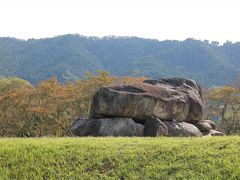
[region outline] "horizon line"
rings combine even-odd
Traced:
[[[24,41],[35,40],[47,39],[56,38],[58,37],[70,35],[71,36],[76,36],[88,38],[93,38],[100,39],[109,38],[114,39],[127,38],[125,39],[135,38],[149,40],[153,40],[161,42],[162,41],[181,41],[179,42],[185,41],[190,39],[194,40],[203,41],[201,42],[207,41],[210,43],[215,42],[219,44],[220,45],[222,45],[226,43],[240,43],[240,39],[239,42],[237,39],[236,41],[226,40],[222,42],[218,40],[214,40],[204,39],[192,37],[187,37],[183,39],[172,39],[168,38],[164,39],[152,38],[138,36],[132,35],[123,36],[121,35],[106,35],[102,36],[92,35],[84,35],[77,33],[65,33],[67,34],[62,34],[49,36],[41,37],[36,37],[22,38],[14,36],[0,36],[0,38],[10,38]]]

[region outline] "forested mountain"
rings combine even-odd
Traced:
[[[235,43],[227,42],[221,46],[216,42],[201,41],[193,39],[187,39],[183,41],[169,41],[171,40],[162,41],[132,37],[106,37],[102,38],[92,37],[86,37],[78,35],[65,35],[52,38],[38,39],[20,40],[12,38],[0,38],[0,76],[17,76],[27,80],[34,84],[42,80],[55,76],[61,81],[75,80],[83,77],[87,71],[95,73],[98,70],[105,70],[110,72],[111,74],[121,76],[125,75],[138,76],[145,76],[153,78],[181,76],[191,78],[196,80],[205,85],[222,85],[228,83],[240,74],[240,43]]]

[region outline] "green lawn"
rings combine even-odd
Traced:
[[[159,179],[218,179],[235,179],[240,177],[240,137],[213,137],[191,138],[113,138],[109,137],[105,138],[41,138],[29,139],[8,138],[0,139],[0,179],[95,179],[148,179],[152,178]]]

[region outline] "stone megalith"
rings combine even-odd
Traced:
[[[71,125],[70,129],[73,134],[79,136],[201,136],[206,135],[210,136],[215,135],[224,135],[216,130],[215,124],[209,120],[202,120],[203,112],[202,92],[200,86],[195,81],[184,78],[162,78],[164,79],[154,80],[149,79],[137,84],[125,85],[119,85],[100,88],[93,97],[90,108],[89,119],[80,118]]]
[[[201,91],[197,84],[194,81],[185,79],[178,79],[174,78],[171,82],[170,79],[156,80],[147,80],[142,83],[131,85],[121,85],[108,87],[104,87],[99,89],[94,96],[91,104],[90,113],[90,118],[111,117],[128,117],[140,119],[156,117],[162,120],[167,120],[174,119],[178,121],[195,122],[201,120],[203,113],[203,106],[202,102]]]

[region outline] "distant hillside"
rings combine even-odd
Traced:
[[[57,37],[42,39],[32,39],[25,41],[12,38],[0,38],[0,76],[18,76],[27,80],[34,84],[38,83],[40,80],[47,79],[53,76],[57,76],[60,81],[75,80],[83,77],[86,71],[95,72],[98,70],[108,70],[111,74],[120,76],[127,75],[138,76],[142,75],[154,78],[178,76],[188,77],[196,80],[205,85],[219,85],[226,84],[240,74],[240,43],[234,43],[228,42],[220,47],[217,42],[210,43],[207,41],[201,41],[193,39],[189,39],[182,41],[162,41],[132,37],[107,37],[103,38],[87,37],[76,35],[65,35]]]

